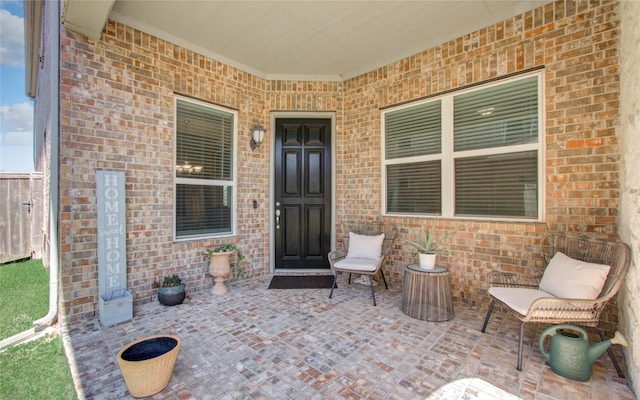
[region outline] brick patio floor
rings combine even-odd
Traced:
[[[537,338],[544,327],[527,323],[522,373],[515,370],[517,347],[518,321],[496,308],[485,335],[480,332],[487,306],[475,308],[455,303],[455,319],[444,322],[425,322],[407,316],[401,310],[401,288],[376,288],[378,307],[372,307],[369,287],[357,284],[348,285],[342,276],[333,299],[328,299],[329,289],[283,290],[267,290],[270,276],[231,283],[227,295],[214,296],[205,291],[190,294],[185,304],[173,307],[165,307],[156,302],[137,307],[133,321],[110,327],[102,327],[96,319],[75,324],[62,333],[73,366],[72,371],[81,399],[125,399],[130,397],[116,361],[116,353],[129,342],[142,337],[159,334],[175,334],[181,338],[182,345],[170,384],[153,399],[528,399],[635,399],[627,380],[618,378],[609,357],[605,354],[593,365],[593,376],[589,382],[577,382],[556,375],[544,360],[537,346]],[[620,349],[613,347],[624,367]]]

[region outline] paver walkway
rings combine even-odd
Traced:
[[[71,360],[77,368],[72,372],[81,396],[90,399],[125,399],[130,397],[116,361],[116,354],[124,345],[138,338],[162,333],[175,334],[181,338],[182,345],[170,384],[155,399],[526,399],[635,399],[625,380],[618,378],[606,353],[594,365],[590,382],[577,382],[555,375],[545,362],[537,346],[537,338],[544,327],[527,324],[522,373],[515,370],[517,347],[518,321],[496,308],[486,334],[479,332],[487,307],[475,308],[455,303],[455,319],[445,322],[425,322],[407,316],[401,310],[401,288],[376,288],[378,307],[372,307],[369,287],[340,280],[333,299],[328,299],[329,289],[267,290],[270,276],[230,283],[227,295],[215,296],[205,291],[190,294],[187,303],[174,307],[166,307],[154,302],[137,307],[133,321],[110,327],[101,327],[97,319],[78,323],[68,328],[63,335],[67,348],[72,350]]]

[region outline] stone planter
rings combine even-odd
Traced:
[[[128,344],[117,353],[117,360],[130,395],[138,398],[150,396],[163,390],[169,383],[180,348],[181,341],[177,336],[169,335],[158,335],[139,339]]]
[[[158,301],[162,304],[168,306],[174,306],[180,304],[184,301],[186,295],[185,290],[185,285],[181,284],[176,286],[162,286],[158,287]]]
[[[215,278],[215,284],[211,291],[212,294],[216,295],[225,294],[228,290],[224,283],[225,278],[229,275],[231,270],[230,265],[230,260],[235,251],[229,251],[227,252],[211,253],[210,256],[209,274]]]

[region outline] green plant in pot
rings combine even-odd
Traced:
[[[414,231],[414,235],[419,238],[415,241],[405,240],[406,243],[415,248],[416,252],[419,257],[420,268],[425,269],[433,269],[435,266],[436,255],[441,255],[452,254],[452,252],[446,249],[447,241],[454,232],[452,231],[445,234],[441,239],[437,240],[435,226],[429,226],[423,231]]]
[[[209,259],[209,274],[214,277],[215,283],[211,293],[216,295],[225,294],[228,290],[224,283],[224,279],[231,273],[231,256],[235,254],[236,276],[244,276],[244,270],[238,265],[245,258],[235,244],[228,243],[226,244],[222,244],[212,249],[207,250],[207,254]]]
[[[164,277],[158,286],[158,300],[162,305],[172,306],[180,304],[183,302],[186,295],[185,289],[185,285],[179,277],[178,275],[174,274],[173,275]]]

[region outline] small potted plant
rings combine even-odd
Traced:
[[[185,290],[185,286],[181,279],[178,275],[174,274],[173,275],[164,277],[158,286],[158,300],[162,305],[172,306],[180,304],[183,302],[186,295]]]
[[[223,244],[213,249],[208,249],[207,254],[210,262],[209,271],[210,275],[215,278],[215,283],[211,293],[216,295],[226,293],[228,290],[224,283],[225,277],[229,275],[231,270],[231,256],[235,253],[236,257],[235,264],[239,264],[245,258],[235,244],[226,243],[228,244]],[[245,273],[239,266],[237,269],[236,276],[241,276]]]
[[[434,225],[431,227],[427,226],[427,229],[423,232],[414,231],[416,235],[419,239],[416,241],[407,240],[404,242],[414,247],[419,257],[420,268],[425,269],[433,269],[435,265],[436,256],[439,255],[451,254],[452,252],[444,248],[445,243],[454,232],[447,232],[440,240],[436,240],[436,233]]]

